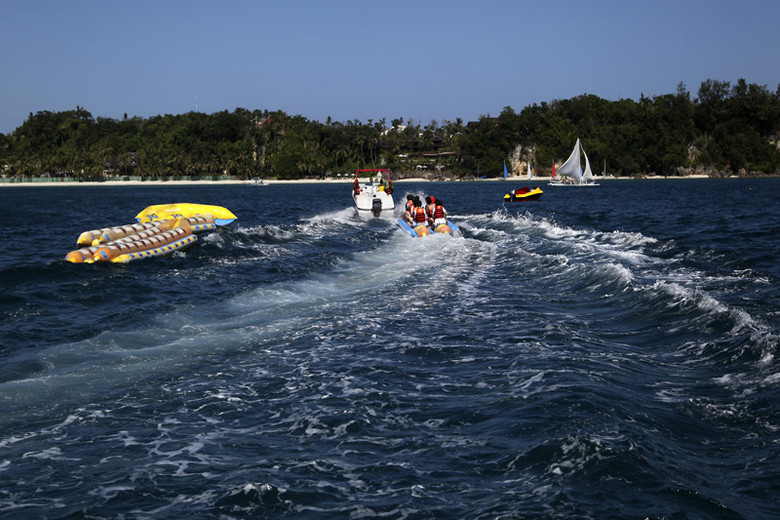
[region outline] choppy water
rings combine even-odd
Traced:
[[[0,188],[0,516],[4,518],[362,518],[416,519],[615,518],[777,518],[780,514],[780,368],[777,357],[780,322],[780,180],[770,180],[606,181],[594,188],[548,187],[539,202],[502,205],[508,182],[396,184],[396,197],[427,192],[443,198],[463,237],[409,238],[389,220],[358,221],[350,207],[349,185],[325,185]],[[231,228],[202,236],[195,247],[171,257],[117,265],[73,265],[61,261],[83,230],[127,223],[146,206],[170,201],[225,205],[240,218]]]

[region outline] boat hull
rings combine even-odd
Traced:
[[[377,217],[385,215],[393,215],[395,207],[394,201],[391,195],[370,185],[362,185],[359,193],[353,193],[353,200],[354,206],[358,214],[367,217]]]
[[[368,217],[393,216],[395,205],[392,195],[393,189],[389,176],[389,170],[385,169],[359,169],[355,171],[355,178],[352,187],[352,197],[355,209],[358,215]],[[363,174],[369,174],[369,181],[360,183],[358,175]]]
[[[550,186],[555,186],[576,187],[599,186],[599,183],[591,182],[585,182],[581,183],[573,182],[558,182],[552,181],[547,184]]]
[[[539,187],[534,187],[533,189],[527,188],[521,188],[516,190],[512,193],[507,194],[503,197],[505,202],[512,202],[535,201],[539,200],[543,192]]]

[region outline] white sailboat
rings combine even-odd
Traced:
[[[556,186],[598,186],[592,172],[587,154],[586,154],[579,138],[578,138],[575,144],[573,151],[564,164],[557,168],[555,177],[550,181],[549,185]],[[580,159],[580,152],[585,158],[585,171],[582,170]]]
[[[528,161],[527,164],[527,180],[531,180],[532,178],[532,173],[530,163],[530,161]]]
[[[604,159],[604,164],[601,176],[604,179],[611,178],[615,178],[614,175],[610,174],[607,173],[606,163],[606,159]]]

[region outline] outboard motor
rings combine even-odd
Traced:
[[[371,211],[375,217],[379,217],[381,213],[382,207],[382,203],[381,199],[375,197],[372,201],[372,207]]]

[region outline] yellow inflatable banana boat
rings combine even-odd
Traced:
[[[224,226],[230,224],[237,218],[234,214],[224,207],[198,204],[184,203],[178,203],[174,204],[169,204],[149,206],[136,216],[136,220],[141,223],[147,222],[151,222],[173,218],[187,218],[205,215],[207,214],[213,216],[214,222],[217,226]]]
[[[78,245],[86,246],[67,254],[65,260],[74,263],[111,262],[125,263],[140,258],[169,255],[175,251],[193,244],[197,239],[194,233],[212,230],[231,223],[238,217],[224,207],[196,204],[183,203],[152,206],[148,207],[136,216],[138,223],[122,226],[98,229],[82,233],[77,240]]]
[[[456,225],[447,219],[446,224],[441,224],[432,229],[424,224],[420,225],[415,225],[415,227],[410,226],[404,219],[398,219],[397,222],[399,226],[413,237],[419,237],[428,236],[432,234],[443,234],[454,235],[459,231]]]

